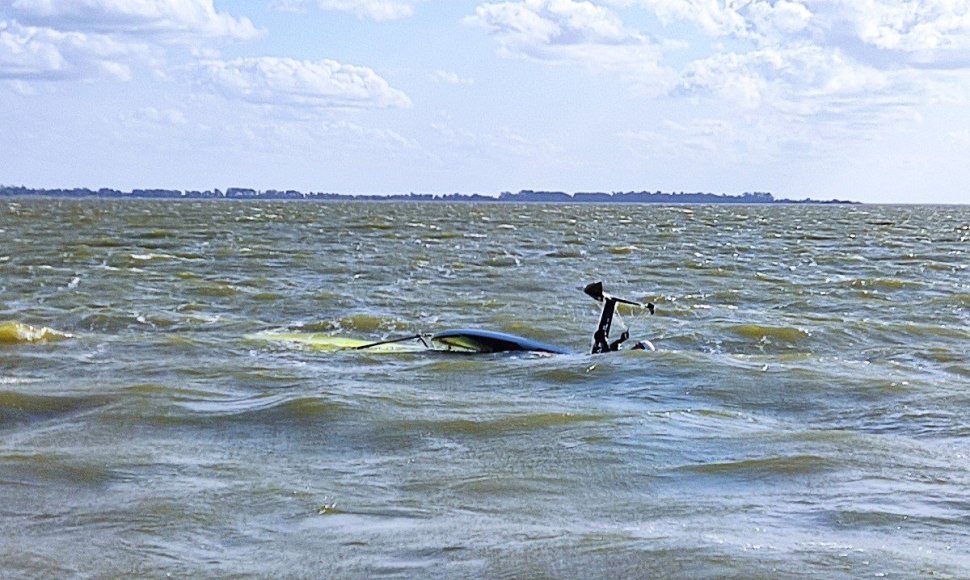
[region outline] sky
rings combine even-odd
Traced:
[[[346,193],[478,193],[491,195],[524,189],[568,191],[770,192],[780,198],[844,199],[875,203],[970,203],[970,0],[0,0],[0,184],[50,187],[210,189],[236,187]]]

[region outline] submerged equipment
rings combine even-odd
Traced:
[[[603,291],[602,281],[588,284],[584,289],[585,293],[599,302],[603,303],[600,319],[593,337],[591,354],[617,351],[622,343],[629,339],[629,332],[625,329],[617,340],[610,342],[609,336],[613,320],[616,314],[616,305],[620,303],[640,307],[644,307],[642,303],[619,298],[608,294]],[[634,346],[633,350],[653,350],[652,345],[648,348],[649,342],[640,342]],[[646,307],[652,316],[655,312],[655,305],[648,302]]]
[[[437,333],[431,337],[432,346],[439,344],[447,347],[479,353],[514,352],[520,351],[559,354],[569,354],[567,350],[556,346],[515,335],[492,331],[471,329],[457,329]]]
[[[425,350],[482,354],[512,352],[528,352],[558,354],[570,354],[569,350],[553,345],[516,335],[492,331],[475,329],[453,329],[430,335],[418,334],[347,347],[346,350],[363,350],[410,341],[420,341]],[[603,305],[598,324],[593,336],[591,354],[596,354],[617,351],[622,343],[629,339],[629,333],[625,328],[620,337],[611,342],[610,333],[616,313],[617,304],[625,304],[640,307],[645,307],[641,303],[616,297],[604,292],[602,281],[588,284],[584,289],[585,293]],[[631,350],[655,350],[650,341],[639,341]],[[651,315],[655,313],[655,307],[651,302],[645,305]]]

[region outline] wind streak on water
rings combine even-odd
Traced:
[[[970,210],[961,207],[559,206],[70,201],[19,199],[0,204],[0,408],[0,569],[12,576],[212,575],[565,577],[970,575],[970,409],[970,276],[967,271]],[[469,325],[517,333],[575,349],[575,356],[459,357],[319,351],[252,339],[269,331],[324,333],[368,340]],[[585,356],[598,308],[580,288],[600,278],[618,296],[657,303],[657,316],[623,310],[634,337],[651,339],[659,352]]]

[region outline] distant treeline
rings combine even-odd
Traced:
[[[68,198],[159,199],[236,199],[343,201],[381,201],[523,203],[643,203],[686,204],[738,204],[807,203],[844,204],[853,202],[834,200],[828,201],[775,199],[771,193],[761,192],[745,193],[737,195],[705,193],[626,192],[582,192],[571,194],[565,192],[524,190],[517,193],[503,192],[497,197],[478,194],[419,194],[357,195],[333,193],[308,193],[292,190],[259,190],[244,188],[229,188],[224,192],[218,189],[202,191],[185,191],[165,189],[134,189],[128,192],[105,188],[94,190],[85,188],[63,189],[41,189],[0,185],[0,197],[33,196]]]

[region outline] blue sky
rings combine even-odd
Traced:
[[[496,193],[524,189],[575,191],[770,191],[781,197],[843,198],[869,202],[970,203],[970,0],[248,0],[0,0],[0,183],[11,185],[199,189],[245,187],[355,193]]]

